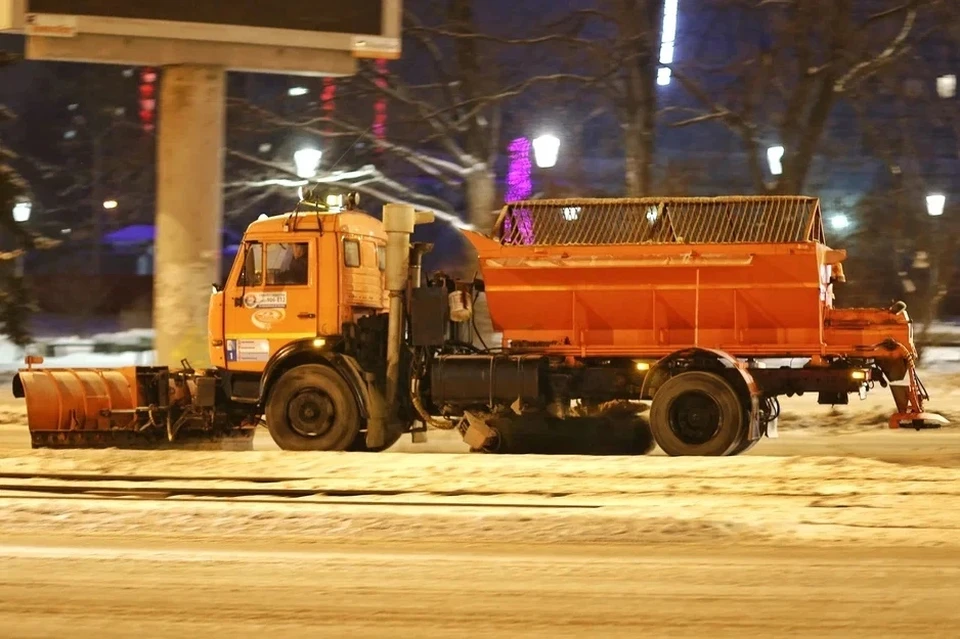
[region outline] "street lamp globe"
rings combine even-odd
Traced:
[[[12,213],[14,221],[17,223],[24,223],[29,221],[32,211],[32,204],[29,202],[19,202],[14,205]]]
[[[767,155],[769,168],[772,175],[777,176],[782,175],[783,171],[782,161],[785,154],[785,148],[779,145],[770,147],[767,150]]]
[[[837,214],[830,218],[830,224],[833,229],[839,230],[843,230],[849,228],[851,224],[851,222],[848,216],[844,214]]]
[[[317,175],[322,156],[322,152],[314,148],[302,148],[294,153],[294,161],[298,177],[305,179],[310,179]]]
[[[550,134],[546,134],[538,137],[533,140],[533,144],[535,159],[537,166],[542,169],[553,168],[557,163],[561,141],[555,136]]]
[[[937,217],[943,215],[945,208],[946,196],[942,194],[931,194],[926,197],[927,212],[930,216]]]

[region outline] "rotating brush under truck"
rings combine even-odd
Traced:
[[[912,324],[902,303],[888,309],[835,309],[833,289],[842,280],[844,252],[826,246],[819,200],[806,197],[725,197],[703,198],[547,200],[511,203],[501,211],[492,237],[464,230],[476,251],[483,279],[463,283],[440,273],[424,278],[420,260],[431,247],[410,241],[416,225],[433,219],[405,205],[385,205],[382,222],[352,207],[332,214],[320,206],[251,223],[225,286],[213,292],[209,313],[209,370],[133,367],[109,370],[36,368],[37,357],[12,382],[15,396],[25,398],[33,447],[152,447],[196,440],[251,439],[262,421],[282,450],[382,451],[408,432],[421,442],[430,428],[457,429],[474,450],[505,452],[598,451],[644,455],[657,444],[669,455],[719,456],[743,454],[763,436],[775,437],[780,397],[817,392],[821,404],[847,404],[849,394],[863,395],[876,384],[891,387],[896,408],[889,427],[934,427],[947,421],[924,410],[927,395],[916,373]],[[502,334],[502,349],[478,347],[474,303],[484,294],[494,328]]]

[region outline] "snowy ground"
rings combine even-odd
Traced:
[[[762,442],[748,456],[716,459],[471,456],[455,438],[435,432],[425,449],[404,442],[384,455],[278,452],[264,432],[257,436],[255,452],[30,451],[22,405],[0,391],[0,473],[72,473],[176,476],[175,485],[189,483],[184,477],[211,477],[217,487],[251,487],[250,478],[283,477],[282,486],[294,488],[397,491],[399,495],[358,500],[304,498],[268,503],[251,499],[84,499],[0,490],[0,626],[15,637],[315,637],[629,637],[650,636],[773,637],[957,637],[960,632],[960,426],[922,433],[884,429],[894,402],[880,387],[867,400],[834,410],[806,397],[783,401],[782,439]],[[923,374],[933,397],[931,407],[960,424],[960,375]],[[50,480],[30,478],[30,488]]]
[[[278,504],[252,503],[239,498],[211,504],[173,498],[161,503],[132,500],[80,501],[68,499],[30,499],[0,491],[4,508],[0,531],[45,535],[69,528],[82,535],[148,536],[167,537],[171,531],[204,537],[239,538],[269,534],[272,538],[381,541],[413,538],[423,541],[440,541],[464,535],[479,543],[506,538],[522,543],[697,542],[771,544],[796,543],[856,543],[960,548],[960,469],[839,457],[749,457],[716,459],[541,457],[536,456],[300,454],[276,452],[241,453],[73,451],[29,453],[0,459],[0,472],[70,472],[218,477],[220,487],[248,487],[246,477],[283,477],[282,487],[357,491],[386,489],[405,493],[402,497],[366,499],[363,506],[327,502],[320,506],[294,500]]]
[[[679,544],[525,546],[506,539],[476,545],[466,534],[442,544],[407,542],[333,544],[306,539],[298,543],[225,540],[200,544],[186,541],[174,532],[167,540],[147,541],[126,536],[95,540],[74,537],[5,537],[0,543],[0,624],[6,637],[29,638],[124,639],[131,637],[182,639],[187,637],[282,638],[543,638],[556,639],[666,637],[709,637],[716,639],[816,637],[834,639],[956,637],[960,624],[956,585],[960,579],[960,554],[946,549],[874,548],[784,548]]]
[[[309,533],[337,539],[405,535],[416,529],[418,538],[438,539],[467,524],[476,538],[494,539],[504,535],[529,542],[706,539],[791,541],[879,541],[917,545],[954,545],[960,542],[960,427],[928,432],[888,431],[885,422],[894,405],[888,391],[878,388],[865,401],[838,408],[817,406],[815,396],[784,400],[780,441],[764,440],[748,456],[731,459],[669,459],[659,455],[641,458],[507,457],[467,455],[463,444],[448,434],[432,432],[430,444],[421,448],[404,441],[387,455],[296,454],[278,451],[265,432],[259,433],[253,453],[86,451],[30,451],[22,403],[12,399],[7,388],[0,395],[0,472],[69,472],[294,477],[305,485],[357,489],[376,487],[411,491],[484,489],[498,499],[544,501],[548,493],[566,493],[560,500],[603,506],[598,510],[533,511],[519,518],[512,512],[483,511],[480,515],[451,502],[445,508],[358,510],[345,506],[309,509],[231,503],[230,509],[180,502],[147,507],[138,503],[69,504],[56,500],[22,500],[6,495],[0,529],[52,532],[68,521],[84,533],[143,534],[155,529],[161,536],[172,527],[193,532],[214,528],[224,534],[244,536],[266,530],[291,539]],[[960,423],[960,376],[940,373],[924,376],[933,398],[930,408]],[[400,454],[411,451],[432,452],[428,455]]]
[[[582,510],[532,510],[519,518],[514,510],[473,510],[462,503],[478,500],[477,494],[421,506],[375,508],[333,505],[320,508],[232,503],[229,508],[178,501],[155,504],[23,500],[7,494],[2,528],[48,534],[68,523],[84,534],[167,534],[171,527],[193,534],[216,528],[217,534],[242,537],[264,533],[294,539],[306,534],[336,540],[364,538],[383,540],[415,534],[418,539],[439,540],[467,527],[473,539],[492,541],[506,536],[519,542],[714,541],[765,543],[877,543],[960,547],[960,429],[953,427],[930,432],[887,431],[884,424],[893,401],[884,391],[836,412],[806,397],[787,404],[781,441],[764,441],[745,457],[720,459],[545,457],[507,457],[461,454],[465,447],[454,439],[434,434],[427,455],[401,454],[417,448],[406,442],[389,455],[292,453],[277,451],[267,437],[258,437],[256,453],[100,451],[30,451],[22,421],[4,428],[0,443],[0,472],[68,472],[224,477],[287,477],[297,487],[360,490],[376,488],[409,492],[452,491],[480,492],[497,502],[600,506]],[[960,388],[954,376],[931,376],[929,385],[938,409],[955,418],[960,412]],[[12,406],[5,415],[8,420],[22,420],[21,408]]]

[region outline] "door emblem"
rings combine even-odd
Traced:
[[[286,292],[279,292],[275,293],[249,293],[244,296],[243,303],[246,308],[273,309],[281,309],[287,307],[287,296]]]
[[[286,314],[283,309],[262,309],[253,313],[251,320],[255,327],[264,330],[270,330],[273,324],[281,321],[285,318]]]

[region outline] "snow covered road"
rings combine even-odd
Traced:
[[[464,540],[494,543],[506,538],[518,543],[709,542],[765,544],[802,543],[848,543],[960,548],[960,467],[922,463],[892,463],[843,457],[631,458],[383,454],[379,455],[266,452],[239,453],[98,451],[27,451],[0,458],[0,473],[83,473],[89,475],[162,475],[177,478],[168,484],[189,485],[188,477],[207,478],[210,486],[255,488],[248,478],[279,478],[273,485],[292,489],[342,492],[395,491],[400,497],[366,499],[362,505],[327,500],[322,506],[291,500],[267,504],[237,499],[198,503],[187,498],[145,502],[129,499],[71,501],[68,497],[29,498],[21,492],[0,493],[0,535],[32,531],[41,537],[68,528],[84,534],[165,538],[180,531],[222,539],[243,539],[260,535],[286,539],[438,541]],[[471,506],[482,499],[483,507]]]
[[[784,547],[780,548],[714,547],[702,544],[671,545],[527,546],[507,542],[477,545],[462,542],[441,545],[387,544],[339,545],[305,542],[295,545],[249,542],[198,543],[175,540],[146,542],[126,537],[91,541],[61,536],[42,540],[6,537],[0,544],[0,625],[9,636],[105,639],[138,636],[156,639],[191,637],[350,637],[354,638],[521,637],[579,638],[586,637],[829,637],[844,638],[956,637],[960,624],[956,595],[960,577],[960,554],[953,550]]]

